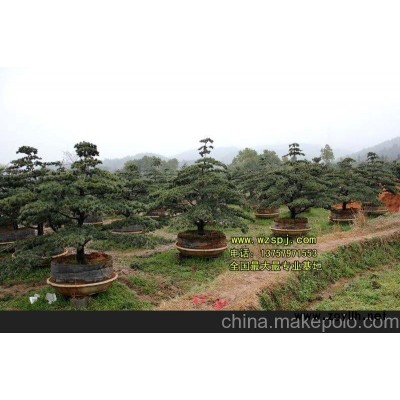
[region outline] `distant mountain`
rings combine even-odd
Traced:
[[[175,155],[171,157],[166,157],[162,155],[153,153],[139,153],[135,155],[122,158],[108,159],[104,159],[102,166],[105,169],[113,171],[122,168],[125,163],[130,160],[139,159],[145,156],[154,156],[166,160],[174,158],[178,159],[180,167],[185,164],[189,165],[194,163],[199,157],[198,149],[191,149]],[[231,146],[229,147],[217,147],[211,152],[212,157],[228,165],[229,165],[242,148]],[[260,153],[262,153],[264,149],[275,151],[280,158],[288,152],[288,145],[267,145],[263,146],[248,146]],[[305,158],[310,160],[314,157],[320,156],[320,151],[323,146],[321,145],[317,145],[300,143],[301,148],[305,154]],[[345,152],[333,148],[334,154],[337,160],[341,156],[345,156]]]
[[[362,161],[366,160],[368,152],[374,152],[382,158],[390,161],[400,159],[400,137],[396,137],[396,138],[389,140],[383,142],[374,146],[369,147],[355,153],[350,154],[346,156],[353,158],[357,161]]]
[[[389,160],[400,159],[400,137],[395,138],[379,144],[359,151],[350,155],[340,149],[333,148],[336,161],[348,156],[360,161],[365,160],[368,152],[376,152],[379,156]],[[127,156],[123,158],[105,159],[103,161],[102,167],[112,171],[122,168],[125,163],[130,160],[140,159],[145,156],[150,156],[158,157],[166,161],[173,158],[178,159],[180,166],[187,164],[191,164],[199,158],[198,149],[191,149],[175,155],[172,157],[166,157],[162,155],[154,153],[139,153],[132,156]],[[217,147],[211,152],[212,157],[228,165],[232,162],[233,158],[243,149],[232,146],[230,147]],[[312,158],[320,156],[320,152],[323,145],[319,145],[304,143],[299,143],[302,150],[305,154],[306,159],[311,160]],[[264,146],[248,146],[261,154],[265,149],[275,151],[280,158],[288,152],[288,145],[266,145]]]
[[[160,159],[164,160],[168,160],[168,158],[162,155],[154,153],[139,153],[132,156],[127,156],[122,158],[106,159],[102,160],[102,168],[112,171],[114,171],[118,169],[121,169],[127,161],[140,159],[144,157],[145,156],[162,158]]]

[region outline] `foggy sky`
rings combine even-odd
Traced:
[[[198,139],[213,137],[216,146],[230,146],[245,147],[296,142],[331,146],[350,153],[400,135],[400,66],[397,44],[400,28],[393,10],[366,6],[361,9],[346,1],[346,13],[314,1],[311,8],[294,2],[289,11],[283,6],[240,7],[235,3],[214,6],[211,13],[208,2],[182,19],[182,13],[193,11],[181,2],[165,5],[161,1],[158,8],[139,6],[139,14],[120,18],[132,18],[130,38],[141,38],[126,43],[130,59],[126,62],[119,61],[102,69],[96,59],[82,68],[45,64],[36,68],[0,69],[0,164],[15,158],[15,152],[20,145],[36,146],[44,159],[61,159],[63,151],[73,151],[73,145],[82,139],[98,144],[101,158],[123,157],[141,152],[152,152],[170,156],[198,146]],[[75,41],[77,54],[84,56],[89,46],[83,34],[67,39]],[[124,46],[119,35],[107,54],[111,60]],[[61,52],[59,45],[53,47],[52,60]],[[120,21],[112,26],[117,35],[121,34]],[[46,56],[44,51],[35,55],[38,60]],[[104,44],[106,36],[99,36]],[[108,13],[100,8],[99,13]]]

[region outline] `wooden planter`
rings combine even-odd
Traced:
[[[20,240],[28,239],[33,237],[36,235],[36,231],[34,229],[28,228],[20,228],[16,230],[11,227],[4,227],[0,228],[0,245],[8,245]]]
[[[354,222],[355,219],[359,210],[360,209],[354,208],[348,208],[344,210],[342,209],[331,209],[330,215],[329,218],[331,222]]]
[[[69,297],[82,297],[92,295],[107,290],[110,286],[119,276],[113,270],[113,266],[112,257],[104,253],[97,252],[86,255],[87,264],[77,264],[75,255],[61,256],[51,261],[51,277],[47,279],[47,283],[54,288],[60,293]]]
[[[103,225],[103,219],[95,215],[89,215],[85,220],[83,224],[86,225],[95,225],[99,226]]]
[[[370,203],[363,203],[361,211],[366,215],[383,215],[388,212],[388,208],[384,205],[374,206]]]
[[[181,254],[185,256],[198,257],[216,257],[223,253],[227,247],[226,235],[223,232],[215,230],[206,230],[204,235],[198,235],[197,231],[189,230],[178,234],[178,239],[176,243],[176,247]]]
[[[264,219],[275,218],[279,216],[279,208],[256,208],[254,212],[256,218]]]
[[[154,209],[148,212],[147,215],[148,216],[155,219],[160,218],[164,218],[168,216],[168,212],[163,208],[157,208],[159,209]]]
[[[276,218],[274,221],[274,225],[270,228],[274,234],[278,236],[288,236],[292,237],[301,236],[307,234],[311,229],[308,223],[308,218],[298,218],[294,219],[288,218]]]
[[[129,226],[118,228],[112,229],[112,231],[111,232],[115,234],[139,234],[144,232],[143,226],[141,225],[129,225]]]

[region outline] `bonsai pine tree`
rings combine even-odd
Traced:
[[[43,235],[44,231],[44,224],[47,218],[46,210],[39,201],[40,191],[40,187],[50,173],[49,166],[58,164],[53,162],[43,162],[39,156],[36,148],[28,146],[23,146],[18,149],[17,154],[24,154],[21,158],[11,161],[10,165],[2,171],[2,180],[4,184],[1,196],[0,205],[0,213],[4,216],[8,216],[9,221],[13,224],[14,229],[18,229],[19,222],[26,226],[37,230],[38,236]],[[27,211],[32,210],[34,207],[36,211],[33,213]]]
[[[349,203],[356,201],[360,202],[365,201],[372,196],[374,192],[369,185],[368,181],[362,171],[354,166],[355,160],[348,157],[334,165],[329,167],[329,170],[327,174],[327,179],[331,185],[330,192],[331,202],[335,204],[340,202],[341,206],[341,210],[346,211]]]
[[[226,165],[214,159],[209,156],[213,147],[213,139],[207,138],[202,140],[199,149],[200,158],[192,165],[184,167],[179,171],[177,177],[170,183],[169,188],[158,192],[158,204],[166,208],[176,215],[176,222],[196,226],[198,235],[206,235],[205,227],[212,222],[227,226],[239,227],[244,231],[248,230],[244,220],[249,218],[237,205],[244,205],[241,197],[229,177]]]
[[[79,160],[72,163],[69,170],[62,168],[58,171],[58,175],[46,193],[46,200],[51,203],[51,208],[68,222],[63,228],[58,230],[57,234],[62,245],[75,247],[77,263],[86,264],[85,247],[90,240],[101,236],[101,230],[91,226],[84,225],[85,220],[92,215],[101,215],[112,212],[117,208],[118,198],[114,195],[120,192],[121,188],[120,183],[116,175],[99,168],[100,160],[98,160],[99,153],[96,145],[88,142],[80,142],[74,146]]]
[[[290,161],[294,162],[297,161],[298,157],[301,156],[305,156],[305,155],[300,148],[298,143],[291,143],[293,144],[289,144],[289,150],[288,154],[287,154],[282,157],[289,157]]]
[[[281,166],[271,170],[265,174],[259,188],[259,195],[260,199],[268,202],[270,207],[278,207],[282,205],[287,205],[291,219],[295,219],[297,215],[302,213],[313,207],[325,207],[329,201],[327,194],[327,190],[328,184],[325,180],[323,175],[318,175],[313,164],[306,160],[299,160],[298,156],[305,156],[297,143],[289,144],[288,160]]]
[[[378,206],[382,204],[378,196],[385,190],[393,194],[397,192],[397,181],[390,164],[380,159],[376,153],[372,152],[368,152],[367,157],[367,161],[359,166],[359,171],[364,177],[370,189],[370,197],[367,201],[373,206]]]

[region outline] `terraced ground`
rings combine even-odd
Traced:
[[[266,301],[265,293],[273,293],[276,288],[283,288],[293,281],[295,271],[230,271],[229,266],[232,260],[229,250],[222,256],[215,259],[181,258],[174,247],[176,233],[170,228],[164,228],[150,234],[159,239],[154,248],[140,249],[120,249],[117,243],[101,243],[113,257],[115,268],[119,275],[118,281],[106,292],[92,297],[87,309],[93,310],[246,310],[272,307],[270,302]],[[400,234],[400,213],[391,213],[386,216],[366,220],[362,217],[353,225],[333,225],[328,222],[328,211],[320,209],[313,209],[303,215],[308,217],[313,229],[310,235],[317,237],[317,243],[312,245],[294,245],[295,248],[316,249],[319,257],[336,251],[349,243],[357,243],[378,239],[384,241]],[[49,305],[45,299],[45,294],[52,291],[45,282],[50,270],[44,269],[18,271],[0,271],[0,310],[68,310],[73,308],[68,300],[59,295],[56,302]],[[318,292],[313,291],[304,302],[291,303],[310,309],[332,307],[342,303],[332,302],[334,298],[330,292],[331,281],[328,286]],[[249,232],[245,235],[254,237],[271,234],[269,228],[272,222],[268,220],[257,220],[249,226]],[[261,259],[261,249],[274,248],[278,246],[253,244],[253,245],[230,245],[229,248],[247,248],[253,253],[255,259]],[[382,265],[371,265],[366,268],[367,273],[383,273],[388,266]],[[355,278],[349,274],[339,287],[344,290],[348,290],[346,283]],[[36,303],[31,305],[28,298],[35,293],[41,295]],[[226,230],[227,237],[242,235],[238,230]],[[400,273],[399,268],[393,264],[392,274]],[[99,243],[91,243],[92,251],[99,247]],[[397,279],[383,275],[382,281]],[[381,303],[399,307],[398,303]],[[383,289],[387,283],[378,283]],[[321,268],[330,268],[328,263]],[[274,308],[279,308],[279,303],[274,304]],[[289,303],[281,303],[285,306],[289,307]],[[353,289],[359,287],[355,282]],[[343,293],[338,290],[334,295]],[[373,306],[379,308],[379,302]],[[350,260],[348,268],[352,268]]]

